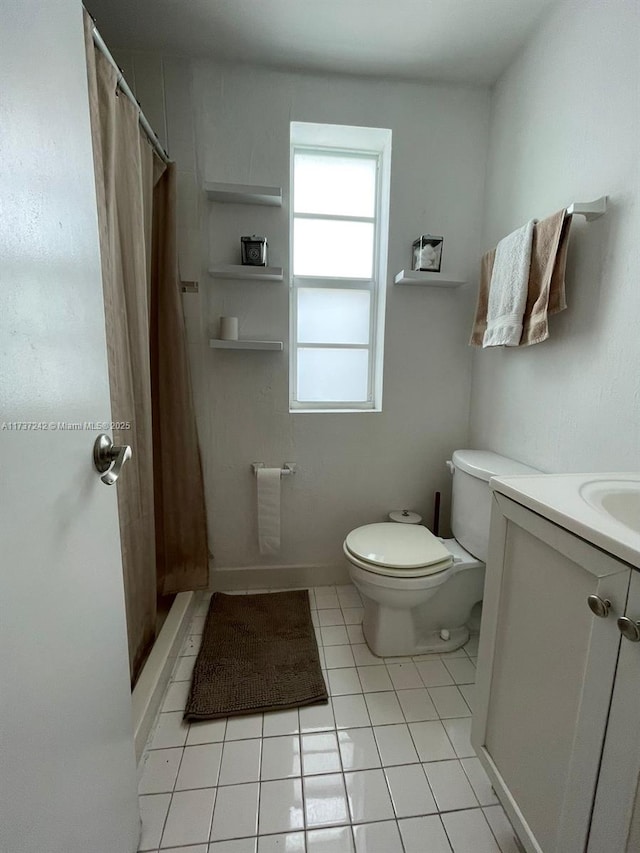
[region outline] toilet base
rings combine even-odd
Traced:
[[[450,637],[446,642],[441,638],[439,632],[433,632],[424,636],[414,653],[415,655],[444,653],[453,651],[461,647],[467,643],[469,639],[470,633],[466,626],[462,626],[454,629],[450,629]]]
[[[405,631],[400,626],[397,618],[398,611],[381,610],[374,602],[365,602],[363,624],[363,632],[366,642],[373,654],[382,658],[444,653],[456,650],[468,641],[470,634],[468,629],[465,625],[449,629],[449,639],[445,641],[441,638],[439,630],[423,633],[415,630],[411,622],[411,613],[406,611],[402,613]],[[386,624],[388,618],[393,619],[393,627]]]
[[[474,605],[483,599],[485,565],[476,561],[467,565],[460,563],[442,573],[443,577],[437,575],[423,580],[432,585],[420,590],[402,590],[397,582],[391,587],[371,584],[368,574],[354,567],[350,569],[352,580],[361,593],[364,605],[363,631],[367,644],[373,653],[380,657],[393,657],[443,653],[453,651],[466,643],[469,637],[468,622]],[[444,629],[449,630],[449,640],[443,640],[439,634]]]

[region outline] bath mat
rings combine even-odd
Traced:
[[[184,715],[186,720],[203,720],[284,709],[328,701],[328,694],[322,673],[307,590],[247,595],[215,593],[212,597],[204,629],[201,648],[195,664],[191,688]]]

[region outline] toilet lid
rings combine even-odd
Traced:
[[[346,548],[357,557],[375,566],[391,569],[405,570],[422,568],[438,564],[439,568],[444,568],[452,562],[451,554],[439,539],[434,536],[428,529],[419,525],[397,524],[390,522],[365,525],[355,529],[348,534],[345,541]]]

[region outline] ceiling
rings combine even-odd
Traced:
[[[557,0],[84,0],[106,42],[114,49],[135,49],[315,71],[482,84],[491,84],[502,73],[546,10]]]

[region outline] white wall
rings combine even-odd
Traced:
[[[206,482],[211,544],[217,567],[265,565],[343,565],[341,549],[344,534],[357,525],[384,519],[388,509],[412,506],[431,520],[433,492],[439,488],[447,499],[450,481],[444,463],[454,449],[467,443],[470,387],[471,354],[466,346],[474,297],[472,286],[459,291],[388,286],[383,413],[288,414],[288,353],[240,352],[211,351],[207,340],[217,335],[217,317],[226,314],[240,316],[240,336],[288,340],[288,232],[289,124],[292,120],[384,127],[393,129],[389,276],[410,265],[411,243],[420,233],[444,234],[443,273],[475,278],[480,245],[488,121],[488,91],[480,88],[387,82],[335,76],[319,76],[169,59],[140,54],[119,56],[151,121],[164,133],[159,83],[163,67],[167,142],[180,170],[180,208],[183,279],[200,279],[200,294],[184,296]],[[296,477],[282,482],[283,545],[278,559],[261,559],[257,549],[255,483],[249,467],[254,460],[273,466],[291,460],[299,465]],[[240,235],[254,233],[268,236],[271,263],[285,267],[285,284],[223,282],[208,279],[205,268],[212,262],[237,262]],[[199,189],[203,180],[283,185],[285,202],[282,209],[209,204]]]
[[[208,352],[203,339],[204,367],[199,393],[201,434],[204,441],[210,518],[217,566],[257,564],[255,486],[248,464],[255,459],[276,466],[287,460],[298,462],[298,474],[282,484],[283,546],[279,564],[340,563],[343,536],[355,525],[383,519],[390,508],[410,506],[431,517],[432,491],[449,487],[444,461],[467,438],[470,362],[464,339],[468,333],[469,293],[405,288],[388,288],[383,413],[288,414],[288,354]],[[237,69],[199,62],[193,70],[199,172],[204,179],[282,185],[288,200],[290,120],[387,127],[393,131],[389,252],[389,276],[410,264],[411,241],[421,233],[445,234],[443,269],[466,276],[474,272],[479,244],[487,126],[487,93],[481,90],[404,84]],[[288,286],[203,281],[202,299],[203,338],[216,334],[218,314],[239,315],[242,336],[288,340]],[[288,206],[281,209],[211,207],[206,256],[226,263],[236,260],[241,233],[265,234],[269,238],[272,262],[288,268]]]
[[[567,311],[550,319],[550,340],[529,348],[478,351],[474,359],[471,430],[472,446],[489,448],[550,471],[640,470],[640,333],[639,243],[640,227],[638,161],[640,157],[638,115],[639,6],[635,0],[585,0],[564,3],[552,13],[497,85],[493,94],[484,242],[485,249],[531,217],[543,217],[573,201],[586,201],[608,193],[611,207],[605,217],[587,225],[582,217],[574,219],[567,270]]]

